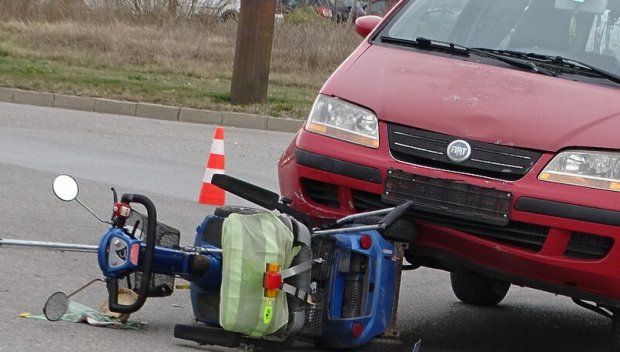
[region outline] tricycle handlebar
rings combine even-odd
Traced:
[[[137,194],[124,194],[121,199],[121,202],[126,204],[133,203],[141,204],[146,208],[148,221],[147,224],[147,230],[146,247],[144,253],[144,257],[141,261],[142,265],[142,276],[138,296],[135,302],[129,305],[118,304],[118,279],[108,279],[109,305],[110,311],[121,313],[132,313],[140,309],[146,301],[150,284],[156,240],[157,217],[155,205],[148,197]]]

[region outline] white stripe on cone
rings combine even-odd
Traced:
[[[207,168],[205,171],[204,177],[203,180],[204,183],[211,183],[213,175],[218,174],[225,174],[225,170],[221,169],[213,169]]]
[[[224,155],[225,153],[224,141],[220,139],[214,139],[212,143],[211,150],[211,154]]]

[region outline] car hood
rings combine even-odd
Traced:
[[[367,48],[359,48],[358,55],[354,55],[332,76],[321,92],[359,104],[374,111],[380,120],[405,125],[473,140],[552,152],[568,147],[619,148],[618,135],[620,131],[620,86],[604,86],[542,75],[515,69],[468,61],[458,57],[446,57],[411,50],[373,45]]]

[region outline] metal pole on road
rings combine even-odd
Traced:
[[[99,246],[95,245],[73,244],[67,243],[50,242],[42,241],[30,241],[26,240],[6,239],[0,239],[0,247],[4,245],[20,246],[31,247],[35,247],[58,250],[64,250],[86,252],[97,252]]]

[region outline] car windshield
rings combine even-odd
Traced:
[[[563,57],[573,59],[612,73],[618,73],[618,60],[620,56],[620,0],[417,0],[408,2],[381,32],[379,36],[410,41],[421,37],[432,40],[447,42],[469,47],[516,51]]]

